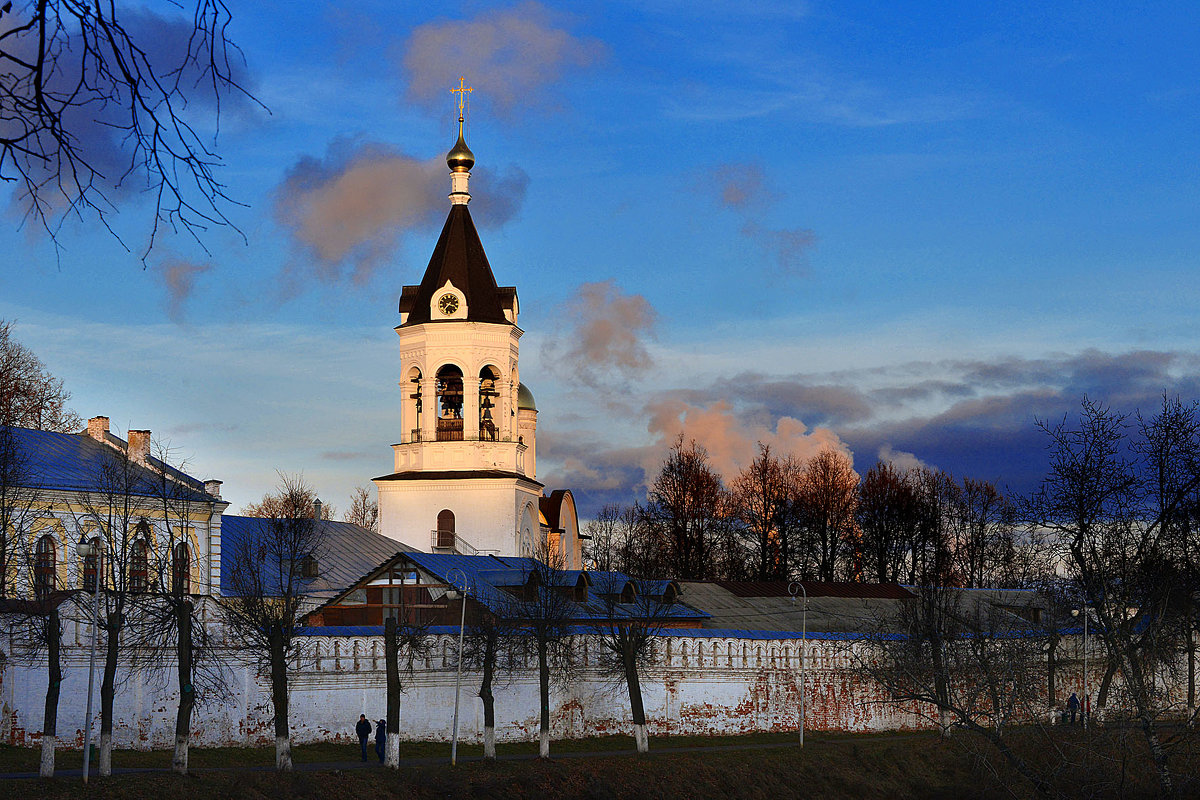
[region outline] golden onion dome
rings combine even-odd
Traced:
[[[462,120],[460,120],[460,129],[457,142],[447,156],[447,163],[451,170],[456,172],[463,171],[469,171],[475,163],[475,159],[474,155],[467,145],[463,136],[462,127]]]

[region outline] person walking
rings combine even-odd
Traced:
[[[1080,708],[1080,702],[1076,694],[1072,693],[1068,699],[1067,706],[1070,717],[1070,723],[1072,726],[1076,724],[1076,718]]]
[[[365,763],[368,759],[368,741],[370,737],[372,728],[371,724],[367,719],[363,713],[355,728],[356,733],[360,741],[361,755],[361,760]]]
[[[375,750],[380,763],[384,763],[385,759],[386,739],[386,720],[380,719],[377,723],[375,731]]]

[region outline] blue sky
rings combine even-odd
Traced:
[[[400,424],[395,304],[402,284],[418,282],[447,209],[444,154],[453,142],[453,85],[461,73],[474,88],[467,136],[477,158],[471,206],[499,283],[517,285],[522,307],[522,376],[539,401],[539,479],[575,489],[584,510],[637,497],[677,431],[704,443],[727,476],[748,461],[759,439],[804,456],[826,445],[850,451],[860,472],[882,455],[1028,489],[1043,466],[1034,417],[1058,419],[1086,393],[1123,409],[1152,408],[1163,391],[1197,399],[1198,333],[1200,24],[1193,4],[1009,4],[983,9],[952,3],[470,3],[427,10],[390,2],[327,5],[231,1],[231,36],[245,52],[244,79],[270,113],[244,102],[226,103],[218,142],[236,230],[212,229],[199,247],[185,236],[164,235],[144,263],[146,198],[124,192],[114,222],[130,253],[90,218],[65,222],[59,252],[11,211],[0,237],[0,317],[66,381],[81,415],[108,414],[117,428],[151,428],[203,477],[220,477],[235,507],[261,496],[283,472],[302,472],[326,500],[344,509],[351,488],[389,471]]]

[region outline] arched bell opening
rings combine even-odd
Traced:
[[[496,367],[486,366],[479,371],[479,408],[480,412],[479,427],[479,435],[481,440],[488,441],[497,441],[499,437],[499,429],[495,416],[499,396],[498,385],[500,374]]]
[[[456,365],[444,365],[437,373],[436,387],[438,403],[437,441],[460,441],[464,439],[463,413],[463,373]]]
[[[422,404],[421,386],[422,374],[420,369],[414,365],[408,372],[407,378],[410,389],[405,400],[404,418],[409,421],[410,435],[410,441],[421,441],[421,422]]]

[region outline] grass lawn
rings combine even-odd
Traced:
[[[540,760],[473,761],[450,768],[446,743],[403,743],[402,757],[446,759],[435,764],[409,766],[396,773],[379,767],[307,770],[281,776],[272,771],[200,771],[184,778],[165,771],[94,778],[85,791],[78,778],[0,780],[0,797],[56,800],[79,797],[130,800],[135,798],[217,800],[315,800],[361,798],[566,798],[592,800],[675,798],[761,800],[808,797],[892,800],[966,798],[992,799],[1034,796],[1031,787],[999,758],[989,744],[965,732],[957,732],[949,741],[932,734],[810,734],[802,751],[793,733],[719,737],[676,737],[652,739],[649,756],[634,755],[631,737],[612,737],[554,742],[552,753],[626,750],[628,755]],[[1083,734],[1076,730],[1055,731],[1053,742],[1018,729],[1005,738],[1049,775],[1063,797],[1156,797],[1157,787],[1137,737],[1123,732]],[[196,766],[266,766],[273,763],[273,749],[195,749],[191,763]],[[1200,797],[1200,758],[1191,742],[1173,755],[1180,797]],[[321,744],[296,747],[297,763],[324,763],[356,760],[358,746]],[[121,751],[113,758],[116,766],[168,766],[170,753]],[[35,770],[36,750],[0,749],[0,770]],[[500,753],[534,753],[535,743],[502,745]],[[80,754],[67,752],[59,762],[66,768],[78,764]],[[722,747],[704,752],[670,750],[682,747]],[[467,745],[459,753],[478,754],[478,747]],[[771,748],[745,748],[762,744],[782,744]]]
[[[190,748],[189,766],[200,767],[271,766],[275,763],[274,746],[256,748]],[[708,737],[696,736],[650,737],[651,749],[781,743],[797,741],[796,733],[783,734],[757,734]],[[295,763],[325,763],[353,761],[359,759],[359,747],[356,739],[353,743],[324,743],[297,745],[292,749]],[[552,753],[625,751],[633,752],[636,748],[633,736],[612,736],[562,740],[552,742]],[[116,768],[170,767],[172,751],[115,750],[112,763]],[[38,770],[40,750],[36,748],[22,748],[0,745],[0,772],[28,772]],[[401,744],[402,759],[441,758],[449,760],[451,744],[442,742],[406,741]],[[532,742],[497,743],[498,755],[536,755],[539,743]],[[56,766],[65,769],[79,769],[82,765],[82,751],[60,749],[56,755]],[[483,756],[483,745],[459,742],[459,757]],[[809,732],[807,741],[835,738],[840,734],[816,734]]]

